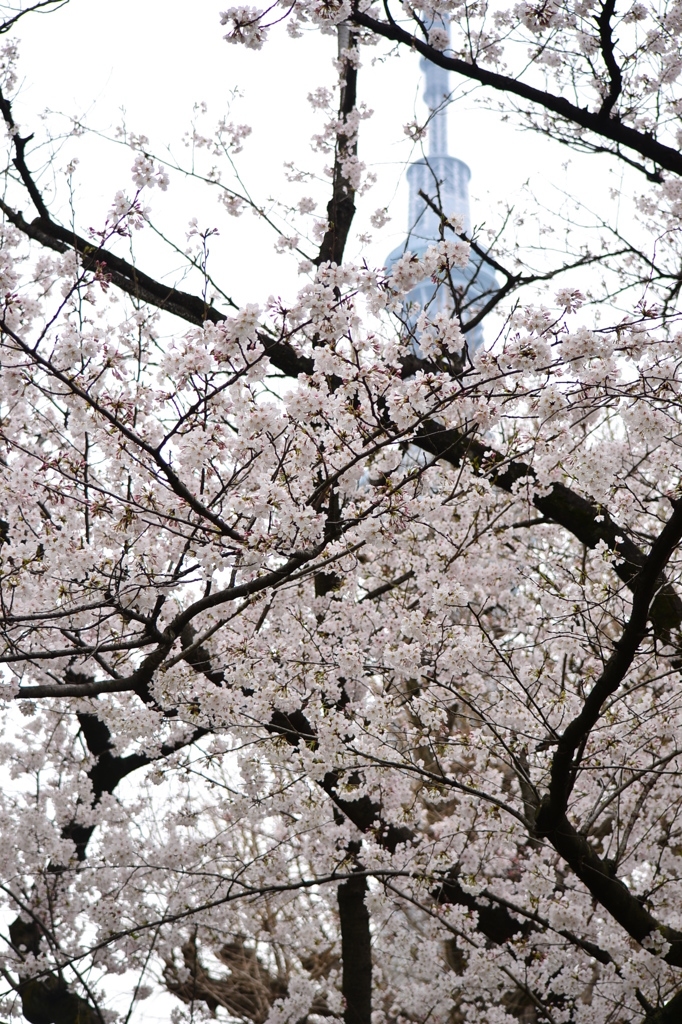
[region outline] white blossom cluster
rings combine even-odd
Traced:
[[[132,982],[131,1006],[163,990],[177,999],[173,1022],[226,1019],[244,1024],[348,1022],[349,942],[340,907],[350,892],[372,970],[372,1024],[651,1024],[680,991],[682,960],[682,597],[682,334],[675,306],[682,190],[673,176],[658,176],[636,211],[655,242],[638,302],[595,310],[586,279],[609,262],[581,252],[582,277],[548,272],[549,291],[511,293],[499,335],[471,352],[458,272],[497,252],[462,238],[463,219],[444,211],[442,239],[383,268],[314,254],[298,225],[270,222],[278,251],[301,257],[302,287],[266,287],[238,302],[219,293],[206,263],[217,232],[198,216],[185,217],[189,284],[141,272],[133,232],[149,223],[148,189],[167,190],[170,175],[143,134],[121,136],[134,151],[132,200],[122,188],[87,242],[41,216],[31,223],[13,210],[23,142],[10,130],[6,214],[0,229],[0,692],[7,724],[0,746],[6,783],[0,790],[2,1020],[48,1020],[67,1004],[85,1024],[118,1020],[107,996]],[[605,102],[611,80],[595,55],[607,34],[593,0],[518,3],[509,11],[439,0],[426,8],[405,2],[398,27],[411,23],[434,52],[500,69],[520,51],[535,75]],[[620,113],[602,120],[650,131],[654,117],[673,118],[681,7],[626,4],[617,21],[624,70]],[[226,39],[259,51],[276,20],[329,32],[360,14],[382,18],[378,5],[299,0],[285,8],[232,7],[220,16]],[[310,90],[309,102],[325,117],[316,144],[347,189],[357,194],[369,181],[355,150],[367,109],[338,115],[338,96],[325,86]],[[232,160],[251,129],[224,117],[210,135],[195,124],[186,139],[193,150]],[[297,191],[290,217],[311,218],[318,243],[329,234],[312,173],[289,167]],[[204,176],[230,215],[261,208],[217,172]],[[436,297],[422,309],[406,305],[411,290],[428,279]],[[2,88],[17,83],[14,50],[0,53]],[[676,286],[659,302],[658,249]],[[336,62],[340,76],[360,64],[356,44]],[[381,231],[393,211],[381,206],[369,219]],[[64,187],[72,188],[78,165],[71,159]],[[521,280],[521,256],[505,280]]]

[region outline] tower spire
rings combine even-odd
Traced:
[[[423,57],[419,63],[425,79],[424,99],[431,113],[428,136],[430,158],[448,155],[447,122],[447,111],[446,100],[449,94],[449,71],[435,65]]]
[[[470,230],[468,183],[470,176],[469,168],[464,162],[448,155],[447,110],[449,91],[449,71],[434,64],[423,57],[419,64],[424,77],[424,100],[430,111],[428,134],[428,156],[412,164],[407,175],[410,188],[409,217],[408,228],[414,237],[430,241],[439,237],[439,218],[419,194],[425,193],[446,217],[454,213],[462,218],[466,231]],[[445,16],[436,27],[442,32],[446,32],[449,40],[449,19]]]
[[[390,254],[387,261],[388,268],[407,251],[420,255],[431,245],[442,237],[440,211],[446,217],[457,214],[467,235],[471,232],[469,201],[470,170],[466,163],[448,154],[447,107],[449,92],[449,72],[422,57],[420,65],[424,78],[424,100],[430,111],[428,131],[428,155],[412,163],[407,171],[409,193],[408,236],[405,242]],[[462,317],[464,323],[497,288],[494,273],[484,256],[473,253],[466,268],[453,268],[449,276],[449,288],[438,288],[432,280],[426,279],[418,283],[407,296],[407,307],[436,310],[454,308]],[[480,324],[467,333],[468,349],[473,350],[484,341]],[[428,26],[433,29],[447,32],[446,47],[449,40],[449,20],[446,16]]]

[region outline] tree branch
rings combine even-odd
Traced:
[[[597,21],[599,27],[602,57],[607,68],[610,80],[608,92],[603,101],[599,113],[603,117],[611,117],[613,109],[622,91],[622,74],[621,69],[615,57],[611,20],[615,12],[616,0],[606,0]]]
[[[322,241],[318,255],[314,262],[318,266],[326,262],[342,263],[346,243],[355,211],[355,190],[348,172],[348,164],[354,162],[357,155],[357,126],[350,123],[351,114],[356,110],[357,88],[357,69],[348,54],[355,49],[356,38],[347,22],[343,22],[337,26],[338,49],[338,59],[341,66],[339,121],[343,126],[337,135],[333,173],[333,192],[327,207],[328,226]]]
[[[568,725],[561,736],[551,765],[549,790],[543,797],[535,819],[537,836],[548,839],[595,898],[627,932],[637,942],[642,943],[653,933],[659,933],[671,946],[663,958],[673,966],[682,966],[682,933],[659,923],[591,847],[586,838],[577,832],[566,816],[568,801],[578,771],[578,761],[575,757],[576,750],[583,748],[607,698],[617,691],[645,635],[651,603],[665,566],[682,538],[682,501],[676,501],[672,515],[654,544],[641,569],[633,581],[633,600],[630,618],[601,675],[586,698],[582,711]]]
[[[599,717],[603,706],[608,697],[615,693],[625,677],[646,634],[650,607],[664,568],[682,538],[682,501],[676,501],[672,515],[653,545],[640,571],[633,579],[633,600],[630,618],[603,670],[587,697],[581,711],[568,725],[560,737],[553,759],[549,792],[538,815],[539,833],[552,828],[552,815],[556,820],[565,813],[579,764],[574,758],[577,749],[584,745]]]
[[[87,773],[92,789],[91,807],[95,807],[104,795],[112,793],[123,779],[140,768],[162,759],[195,742],[207,733],[206,729],[197,729],[187,738],[171,744],[164,744],[157,756],[138,753],[124,756],[114,754],[112,737],[108,726],[94,714],[79,712],[78,719],[87,747],[95,762]],[[50,972],[41,977],[19,977],[18,989],[24,1016],[32,1024],[104,1024],[99,1010],[79,995],[70,991],[62,975]],[[44,933],[37,916],[27,918],[19,916],[9,926],[10,941],[17,952],[23,947],[35,956],[39,955]],[[77,862],[81,863],[85,860],[87,847],[96,825],[82,825],[74,819],[62,829],[62,838],[71,840],[75,844]],[[63,865],[50,865],[50,874],[56,879],[66,871]]]
[[[640,131],[625,124],[619,119],[575,105],[563,96],[558,96],[527,84],[514,78],[482,67],[476,63],[445,55],[392,21],[382,21],[355,7],[351,18],[356,24],[389,39],[415,50],[436,65],[500,92],[515,96],[541,107],[565,120],[638,153],[661,168],[677,175],[682,175],[682,153],[661,143],[649,132]]]
[[[557,482],[552,485],[547,494],[533,494],[532,503],[546,518],[563,527],[588,548],[594,549],[601,541],[618,556],[612,569],[630,590],[634,589],[636,579],[648,558],[614,521],[603,506]],[[514,487],[523,479],[534,481],[535,473],[531,466],[519,460],[509,461],[467,432],[446,428],[433,421],[426,421],[420,428],[414,440],[421,449],[457,467],[466,459],[494,485],[509,493],[514,493]],[[682,600],[661,571],[657,581],[649,613],[657,638],[666,645],[674,642],[673,634],[680,631],[682,624]]]
[[[651,1013],[648,1013],[643,1024],[678,1024],[682,1017],[682,991],[680,991],[670,1000],[665,1005],[660,1007]]]

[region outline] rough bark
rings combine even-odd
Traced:
[[[344,1024],[371,1024],[372,969],[370,923],[369,913],[365,901],[367,890],[367,879],[363,876],[349,879],[338,887],[338,900],[342,955],[342,993],[345,1001]]]
[[[342,263],[346,243],[355,212],[355,191],[351,181],[345,170],[345,162],[357,155],[357,132],[351,128],[347,133],[341,131],[337,138],[333,171],[333,182],[332,195],[327,206],[327,227],[315,262],[318,266],[326,262]],[[348,22],[344,22],[337,27],[338,47],[338,59],[342,66],[339,111],[339,121],[345,126],[356,106],[357,96],[357,70],[345,54],[354,47],[355,39]]]

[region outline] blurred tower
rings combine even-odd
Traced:
[[[431,112],[428,130],[428,156],[412,163],[407,172],[409,187],[408,239],[390,253],[386,263],[389,269],[407,250],[421,257],[429,245],[441,240],[440,218],[421,196],[423,192],[447,218],[455,213],[461,217],[465,233],[470,236],[471,226],[469,196],[470,170],[466,163],[448,154],[446,101],[449,95],[449,72],[422,58],[420,64],[425,80],[424,99]],[[484,304],[497,289],[495,274],[485,260],[473,252],[466,268],[453,268],[451,274],[465,322]],[[442,285],[434,302],[435,284],[427,278],[408,293],[407,303],[419,303],[422,309],[429,304],[432,313],[452,306],[452,297]],[[483,328],[479,325],[466,334],[470,352],[483,343]],[[452,230],[446,227],[446,236]]]

